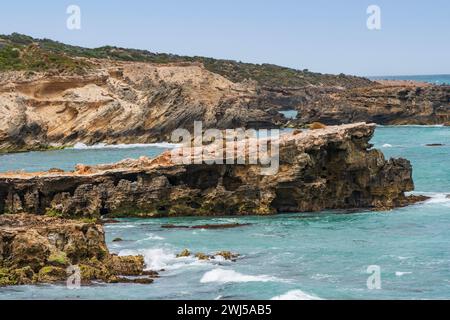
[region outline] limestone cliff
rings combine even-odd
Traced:
[[[101,215],[126,216],[229,215],[263,214],[357,208],[382,209],[405,205],[412,201],[404,192],[413,190],[412,170],[409,160],[395,159],[386,160],[381,152],[371,148],[370,141],[376,126],[361,123],[283,135],[279,141],[279,170],[275,175],[261,176],[259,165],[193,164],[180,165],[172,163],[170,152],[153,159],[126,160],[117,164],[92,167],[80,166],[74,172],[48,172],[24,174],[9,173],[0,175],[0,213],[28,212],[38,214],[55,211],[69,217],[97,217]]]
[[[435,86],[427,84],[399,82],[391,81],[391,82],[368,87],[353,88],[346,90],[337,90],[317,93],[296,106],[299,113],[297,124],[303,124],[317,121],[332,125],[363,121],[386,125],[397,125],[414,124],[423,125],[450,124],[450,86]]]
[[[147,143],[168,140],[172,131],[178,128],[191,129],[195,120],[203,121],[203,127],[225,128],[246,127],[274,127],[281,117],[274,111],[270,113],[262,109],[258,103],[255,84],[249,83],[236,84],[219,75],[210,72],[198,63],[159,64],[96,61],[90,60],[96,67],[84,75],[74,75],[39,73],[30,74],[16,71],[0,73],[0,151],[13,151],[39,149],[51,146],[65,146],[80,142],[88,144],[102,143]]]

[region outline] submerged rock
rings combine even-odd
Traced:
[[[239,256],[239,254],[233,253],[230,251],[219,251],[221,252],[217,252],[214,254],[206,254],[202,252],[195,253],[193,256],[199,260],[213,260],[220,256],[221,257],[225,260],[229,260],[234,262]],[[190,251],[188,249],[184,249],[182,252],[176,255],[176,258],[190,257],[192,255]]]
[[[123,276],[144,276],[144,261],[142,256],[125,256],[121,257],[109,253],[105,243],[104,232],[101,225],[57,218],[25,214],[0,215],[0,285],[18,285],[38,283],[66,282],[74,270],[79,270],[80,282],[89,283],[94,280],[106,282],[120,282]]]
[[[202,260],[209,260],[210,258],[211,257],[203,253],[196,253],[195,256],[197,259]]]
[[[234,261],[239,257],[239,254],[233,253],[229,251],[220,251],[215,254],[215,256],[220,256],[224,258],[225,260],[229,260]]]
[[[176,255],[176,258],[187,257],[188,257],[192,254],[191,253],[188,249],[184,249],[183,251]]]
[[[165,216],[211,215],[263,215],[287,212],[304,212],[331,209],[352,209],[356,208],[379,209],[388,209],[413,203],[414,198],[405,197],[405,192],[414,190],[411,162],[402,158],[386,160],[381,151],[372,148],[370,142],[376,125],[357,123],[281,136],[279,140],[279,169],[274,175],[261,175],[261,165],[204,164],[174,164],[171,160],[171,153],[167,152],[154,159],[143,157],[137,160],[128,159],[113,165],[101,165],[89,167],[89,172],[68,172],[55,175],[51,173],[8,173],[0,175],[0,213],[11,213],[26,212],[40,214],[47,212],[58,212],[65,217],[136,216],[156,217]],[[245,150],[245,156],[250,153],[248,146],[258,141],[250,141]]]

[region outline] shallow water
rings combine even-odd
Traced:
[[[166,150],[171,148],[170,144],[127,145],[118,145],[114,146],[98,145],[87,147],[82,144],[77,144],[74,148],[70,148],[62,150],[42,151],[35,151],[31,152],[6,154],[0,155],[0,172],[23,170],[33,172],[42,171],[46,171],[53,168],[58,168],[68,171],[73,170],[75,165],[80,164],[90,165],[110,163],[114,163],[127,158],[138,158],[142,156],[154,157]]]
[[[292,214],[267,217],[219,218],[122,219],[120,223],[105,226],[109,250],[121,254],[143,254],[150,269],[166,269],[152,285],[118,284],[101,284],[70,290],[63,286],[29,286],[0,288],[1,299],[88,299],[269,299],[273,298],[292,299],[410,299],[450,299],[450,199],[445,198],[450,192],[450,127],[405,127],[379,127],[372,142],[388,156],[405,157],[413,162],[416,192],[431,195],[432,199],[424,203],[387,212],[365,212],[338,215],[333,212],[317,214]],[[175,259],[175,254],[185,248],[197,252],[212,253],[222,250],[229,250],[242,254],[236,262],[218,261],[202,262],[192,258]],[[231,222],[252,223],[248,226],[224,230],[162,229],[161,225],[167,223],[189,225]],[[367,268],[371,265],[378,265],[381,270],[381,290],[368,290],[366,283],[368,277]],[[427,143],[444,143],[443,147],[426,147]],[[116,237],[123,238],[124,242],[111,242]]]

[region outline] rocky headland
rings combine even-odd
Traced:
[[[36,173],[5,173],[0,175],[0,213],[12,213],[27,212],[41,215],[49,213],[71,218],[110,216],[144,216],[149,217],[203,215],[234,215],[265,214],[359,208],[376,209],[386,209],[405,205],[418,199],[405,196],[405,192],[414,190],[411,162],[402,158],[386,160],[380,151],[372,148],[369,142],[375,130],[374,124],[357,123],[283,135],[279,139],[279,171],[273,175],[266,176],[260,175],[261,165],[203,164],[174,164],[169,151],[154,159],[143,157],[137,160],[130,159],[111,165],[86,166],[80,165],[72,172],[55,171]]]
[[[266,64],[258,65],[225,60],[151,53],[147,51],[109,47],[91,49],[71,46],[46,39],[42,40],[16,34],[0,37],[0,153],[60,148],[80,143],[91,144],[146,143],[169,141],[171,132],[178,128],[192,129],[194,121],[203,121],[203,129],[302,127],[316,121],[331,125],[361,121],[382,124],[450,124],[450,87],[400,82],[374,82],[364,78],[345,75],[329,75],[297,70]],[[281,114],[282,110],[297,110],[297,119],[288,119]]]
[[[329,124],[356,123],[330,127],[317,123],[308,131],[296,130],[279,138],[279,168],[275,174],[266,176],[260,174],[262,166],[257,164],[179,164],[174,162],[169,151],[156,158],[127,159],[118,163],[92,166],[78,165],[70,173],[58,169],[34,173],[10,172],[0,173],[0,286],[66,281],[76,265],[85,284],[93,281],[151,283],[157,273],[145,270],[143,256],[120,257],[109,252],[106,246],[100,216],[110,221],[115,217],[161,217],[203,215],[266,215],[280,213],[354,209],[385,210],[419,201],[425,198],[404,195],[414,189],[411,163],[405,159],[387,159],[370,144],[376,125],[356,122],[361,121],[383,124],[449,124],[449,87],[414,83],[377,83],[364,78],[342,75],[326,75],[265,64],[261,65],[199,57],[188,57],[112,47],[89,49],[14,34],[0,37],[0,153],[62,148],[79,143],[91,144],[146,143],[169,141],[171,133],[178,128],[192,130],[195,121],[202,121],[203,129],[303,127],[314,122]],[[190,226],[165,224],[162,228],[235,228],[245,224]],[[298,110],[297,119],[288,119],[281,114],[282,110]],[[228,252],[216,253],[231,261],[238,256]],[[197,259],[214,259],[215,255],[196,253]],[[243,154],[249,159],[251,151],[247,145]],[[179,256],[192,255],[188,250]]]
[[[350,123],[361,121],[371,122],[384,125],[446,125],[450,124],[450,86],[441,85],[439,86],[415,82],[395,81],[381,82],[373,86],[323,92],[313,96],[302,104],[297,105],[298,117],[295,123],[302,124],[316,121],[331,125]]]

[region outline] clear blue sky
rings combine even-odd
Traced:
[[[67,43],[90,47],[112,45],[189,55],[198,55],[260,63],[265,62],[314,71],[332,73],[345,73],[362,75],[450,74],[450,0],[419,1],[415,0],[327,0],[302,1],[296,0],[228,0],[224,1],[208,0],[166,0],[162,1],[136,0],[75,0],[33,1],[15,0],[2,2],[0,9],[0,33],[19,32],[42,38],[46,37]],[[66,7],[71,4],[79,5],[82,11],[82,30],[71,31],[66,28]],[[366,28],[366,10],[371,3],[381,7],[382,30],[371,31]]]

